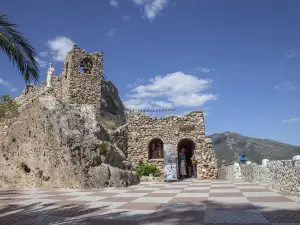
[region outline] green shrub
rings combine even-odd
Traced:
[[[17,115],[18,113],[18,106],[17,102],[8,95],[1,95],[0,98],[0,121],[5,119],[7,118],[11,118]]]
[[[103,143],[100,143],[98,147],[99,147],[100,151],[100,155],[104,155],[105,156],[106,155],[108,151],[107,148],[106,143],[102,142]]]
[[[155,165],[151,164],[139,164],[136,168],[136,172],[139,177],[144,176],[149,176],[151,173],[154,177],[158,177],[160,176],[160,172],[158,168]]]

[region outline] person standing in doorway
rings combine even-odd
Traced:
[[[185,150],[183,147],[180,151],[179,156],[180,173],[180,175],[183,179],[187,174],[186,169],[186,163],[185,152],[184,154]]]

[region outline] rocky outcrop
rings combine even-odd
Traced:
[[[129,171],[125,171],[120,169],[116,167],[112,167],[112,166],[106,164],[102,164],[102,165],[95,167],[91,168],[89,171],[90,180],[93,181],[93,187],[98,188],[105,186],[116,187],[122,187],[132,185],[138,183],[138,180],[136,175]]]
[[[1,167],[0,176],[0,181],[4,186],[17,187],[36,187],[59,188],[88,188],[108,186],[124,186],[136,184],[138,181],[135,173],[131,171],[131,165],[124,154],[116,144],[110,142],[108,133],[105,128],[101,125],[97,119],[97,107],[94,105],[72,104],[61,101],[50,95],[45,94],[37,96],[23,108],[18,117],[12,120],[1,129],[0,163]]]
[[[126,124],[120,127],[115,130],[111,130],[109,131],[110,139],[116,144],[119,149],[121,149],[126,156],[127,158],[128,140],[128,124]]]
[[[115,86],[111,81],[108,81],[102,80],[101,87],[101,100],[100,109],[101,119],[103,123],[103,125],[107,127],[109,129],[115,129],[125,124],[126,123],[125,108],[120,98],[118,93],[118,89]]]
[[[123,130],[118,137],[117,132],[108,131],[126,123],[125,118],[124,107],[119,97],[117,88],[110,82],[103,80],[103,52],[89,53],[75,45],[66,56],[61,75],[52,77],[52,88],[46,88],[45,82],[39,86],[27,85],[25,89],[16,100],[19,105],[19,115],[12,119],[0,124],[0,184],[16,187],[83,188],[109,186],[126,186],[138,183],[136,175],[131,171],[132,165],[126,158],[126,144],[116,139],[124,134]]]

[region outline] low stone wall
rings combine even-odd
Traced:
[[[251,165],[241,165],[242,178],[246,181],[268,185],[268,187],[288,193],[296,195],[300,195],[300,160],[282,160],[278,161],[270,161],[265,165],[249,164]]]
[[[268,183],[269,174],[269,170],[268,168],[261,165],[253,164],[249,164],[251,165],[241,165],[241,170],[243,179],[249,181],[257,183]]]
[[[225,166],[222,165],[218,170],[218,179],[221,180],[226,180],[226,171],[227,167],[224,165]]]
[[[241,180],[242,178],[241,173],[241,169],[238,163],[233,164],[235,165],[230,165],[226,167],[226,180]]]

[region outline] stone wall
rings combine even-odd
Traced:
[[[230,165],[226,167],[226,180],[241,180],[242,178],[241,169],[239,164],[237,163],[233,164],[235,165]]]
[[[65,59],[63,72],[61,76],[62,76],[62,100],[68,102],[72,102],[82,104],[94,104],[100,106],[101,94],[101,84],[103,73],[103,55],[101,52],[93,53],[88,53],[74,45],[72,50],[68,53]]]
[[[241,165],[242,176],[244,180],[252,182],[264,184],[272,188],[280,191],[297,195],[300,195],[300,160],[281,160],[277,161],[269,161],[266,166],[262,165],[253,164],[247,165]]]
[[[52,83],[53,88],[51,90],[46,87],[46,81],[42,82],[40,86],[34,85],[27,89],[24,89],[20,96],[15,99],[20,105],[20,110],[24,109],[28,103],[32,102],[37,98],[42,95],[52,96],[59,100],[70,103],[83,104],[92,104],[98,106],[98,114],[100,122],[108,129],[115,129],[125,124],[126,123],[125,108],[119,96],[118,90],[112,82],[103,80],[103,55],[101,52],[95,53],[88,53],[75,45],[71,51],[66,56],[62,73],[58,76],[53,76]]]
[[[210,139],[205,137],[205,131],[203,113],[200,111],[194,111],[183,117],[170,116],[165,118],[155,118],[149,117],[142,113],[138,112],[129,112],[128,119],[128,155],[133,165],[137,165],[141,161],[144,163],[151,163],[156,164],[162,172],[164,163],[162,159],[149,159],[148,150],[149,152],[149,144],[152,140],[157,138],[162,140],[164,143],[168,143],[172,145],[172,150],[177,153],[178,144],[182,140],[188,140],[192,142],[195,147],[194,151],[197,163],[197,177],[200,179],[216,179],[218,173],[216,156]]]

